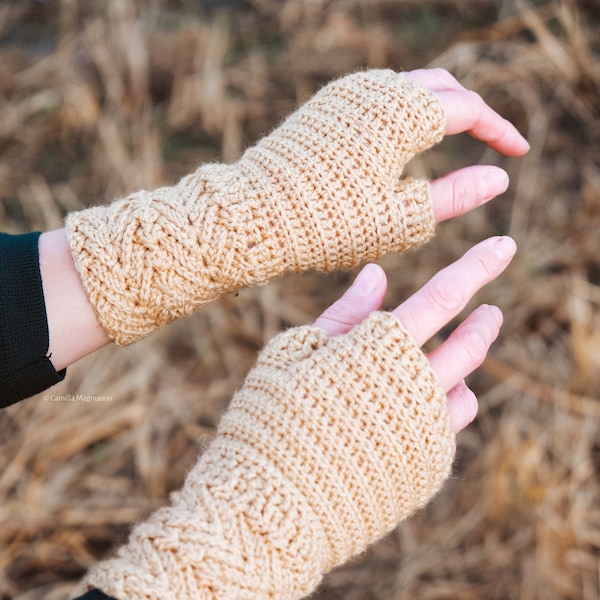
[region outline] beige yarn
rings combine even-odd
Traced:
[[[176,318],[188,315],[218,296],[245,286],[263,283],[286,272],[348,268],[388,253],[419,245],[431,238],[435,226],[427,181],[400,179],[405,165],[415,155],[443,139],[446,117],[438,97],[390,70],[372,70],[351,75],[328,84],[281,125],[232,165],[207,164],[172,187],[137,192],[106,207],[97,207],[68,215],[66,225],[73,256],[88,295],[106,334],[118,344],[129,344]]]
[[[98,564],[84,582],[119,600],[300,599],[314,590],[326,572],[357,554],[431,499],[450,473],[455,444],[445,396],[424,355],[392,313],[375,313],[345,336],[331,337],[315,327],[299,327],[279,335],[266,347],[220,423],[217,436],[188,475],[183,489],[172,496],[172,505],[159,510],[144,523],[135,527],[128,544],[118,551],[117,557]]]

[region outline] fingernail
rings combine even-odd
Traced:
[[[372,293],[380,286],[382,279],[382,271],[380,267],[374,264],[370,263],[363,268],[358,275],[350,289],[353,294],[364,296]]]
[[[498,257],[503,260],[507,260],[513,257],[516,252],[517,248],[515,241],[511,237],[507,236],[501,236],[495,240],[495,252]]]
[[[509,178],[507,173],[503,169],[496,167],[490,167],[482,173],[480,180],[480,187],[482,198],[488,200],[506,191],[509,184]]]

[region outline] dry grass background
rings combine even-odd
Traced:
[[[329,78],[362,67],[414,68],[429,65],[444,66],[519,126],[533,146],[526,158],[506,160],[464,136],[453,137],[411,165],[414,172],[430,178],[471,162],[496,163],[510,171],[512,186],[500,200],[439,228],[438,237],[422,250],[381,260],[391,281],[386,306],[391,307],[480,238],[510,232],[521,250],[507,273],[478,296],[477,301],[497,303],[506,314],[505,328],[488,361],[470,382],[480,397],[480,417],[460,438],[454,477],[431,505],[353,563],[330,574],[314,597],[319,600],[350,599],[599,599],[600,593],[600,9],[596,0],[426,0],[255,0],[220,2],[109,0],[14,0],[0,3],[0,223],[5,231],[57,228],[66,212],[110,200],[127,191],[173,181],[205,160],[232,160]],[[88,567],[126,537],[130,524],[165,502],[169,492],[178,487],[265,339],[287,326],[309,322],[347,286],[351,275],[339,273],[326,277],[307,273],[229,297],[127,349],[108,348],[72,367],[65,382],[51,391],[57,395],[110,396],[109,402],[52,402],[42,395],[0,412],[0,598],[60,599]]]

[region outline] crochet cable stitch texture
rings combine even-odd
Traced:
[[[432,498],[449,474],[455,448],[446,397],[424,355],[392,313],[375,313],[345,336],[331,337],[315,327],[294,328],[278,336],[266,346],[220,423],[217,436],[188,475],[183,489],[173,495],[171,506],[160,509],[144,523],[135,528],[128,544],[120,549],[116,557],[96,566],[84,582],[120,600],[185,600],[189,599],[288,600],[300,599],[314,590],[325,573],[363,550]]]
[[[405,166],[412,157],[443,139],[446,116],[436,95],[390,70],[373,70],[350,75],[329,84],[232,165],[206,164],[174,186],[134,193],[105,207],[96,207],[68,215],[66,225],[74,260],[99,321],[110,338],[120,345],[130,344],[160,326],[191,313],[220,295],[246,286],[264,283],[286,272],[348,268],[388,253],[420,245],[432,236],[435,228],[428,182],[401,178]]]

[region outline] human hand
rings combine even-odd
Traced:
[[[423,69],[401,73],[405,79],[421,85],[437,95],[445,111],[447,120],[445,135],[452,135],[467,132],[476,139],[485,142],[488,146],[506,156],[523,156],[529,149],[529,144],[513,125],[488,106],[479,94],[463,87],[447,70],[439,69]],[[505,171],[495,166],[475,165],[455,171],[431,182],[431,193],[435,220],[440,222],[467,212],[506,191],[508,184],[508,176]]]
[[[403,78],[422,85],[437,95],[446,113],[447,120],[446,135],[451,135],[466,132],[470,133],[474,138],[485,142],[492,148],[507,156],[521,156],[529,150],[529,144],[511,123],[499,115],[484,102],[480,95],[473,91],[465,88],[445,69],[436,68],[432,69],[421,69],[402,73]]]
[[[413,337],[420,347],[461,311],[479,289],[500,275],[508,265],[516,250],[515,242],[509,237],[494,237],[480,243],[471,249],[461,258],[435,275],[426,285],[392,311]],[[439,379],[442,387],[447,393],[448,405],[454,433],[458,433],[476,417],[478,400],[466,384],[463,379],[482,363],[492,343],[496,339],[503,320],[501,311],[495,306],[482,305],[471,313],[442,344],[428,355],[428,360]],[[313,324],[331,335],[340,335],[346,333],[370,314],[380,308],[387,288],[387,281],[384,271],[374,263],[364,267],[346,293],[320,316]]]
[[[467,131],[508,155],[526,152],[527,144],[516,130],[473,93],[465,91],[448,73],[432,70],[401,75],[390,70],[373,70],[345,76],[326,85],[278,127],[231,165],[205,164],[172,187],[137,192],[106,207],[96,207],[69,215],[65,225],[74,262],[96,317],[109,339],[126,346],[172,320],[188,315],[224,293],[267,282],[287,272],[324,271],[347,268],[423,244],[433,236],[436,222],[466,212],[507,189],[507,175],[496,167],[472,166],[449,174],[433,182],[403,176],[405,167],[413,157],[438,143],[446,134]]]
[[[504,270],[516,248],[511,238],[497,237],[481,242],[458,261],[438,273],[428,284],[390,313],[379,311],[387,281],[379,266],[365,267],[349,291],[311,326],[293,328],[279,334],[266,345],[242,387],[231,400],[214,439],[187,476],[184,487],[171,497],[171,505],[163,508],[135,528],[127,545],[115,557],[94,567],[84,583],[117,598],[121,590],[131,590],[131,597],[171,598],[175,589],[179,600],[204,596],[296,599],[314,591],[323,574],[357,554],[431,499],[450,474],[455,448],[454,433],[474,417],[476,399],[461,381],[482,361],[500,326],[502,316],[496,307],[483,307],[473,312],[443,344],[426,357],[418,347],[461,310],[477,290]]]

